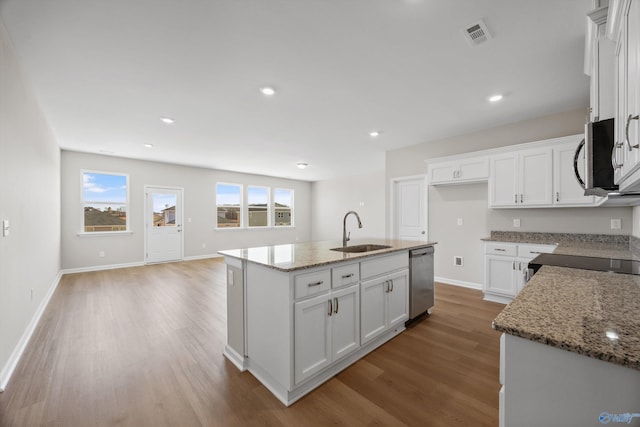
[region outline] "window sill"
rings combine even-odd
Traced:
[[[132,235],[134,231],[113,231],[111,232],[81,232],[77,233],[78,238],[79,237],[101,236],[109,236],[120,235],[118,236],[127,235]]]
[[[294,229],[296,226],[265,226],[261,227],[227,227],[215,228],[214,231],[220,231],[224,232],[231,231],[239,231],[266,230],[289,229]]]

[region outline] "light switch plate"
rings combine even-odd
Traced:
[[[5,237],[9,235],[9,220],[3,220],[2,223],[3,233],[3,237]]]
[[[458,226],[462,226],[463,224],[463,220],[462,218],[458,218],[457,220],[457,224]]]
[[[518,228],[519,228],[521,224],[520,223],[520,219],[513,219],[513,227]]]
[[[621,229],[621,219],[611,219],[611,229]]]

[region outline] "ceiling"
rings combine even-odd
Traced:
[[[313,181],[370,173],[384,169],[384,151],[582,107],[588,106],[588,79],[583,73],[585,14],[592,6],[591,0],[131,0],[0,0],[0,12],[27,78],[60,145],[65,149]],[[493,38],[474,48],[463,37],[463,29],[482,17]],[[276,95],[267,98],[258,90],[266,85],[276,88]],[[502,101],[492,104],[486,99],[497,92],[505,95]],[[161,123],[161,116],[175,119],[174,124]],[[296,167],[297,161],[310,164],[304,171]],[[368,135],[373,129],[382,132],[376,139]]]

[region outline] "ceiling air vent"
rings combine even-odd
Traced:
[[[472,47],[477,46],[489,40],[491,36],[483,20],[479,20],[474,23],[467,26],[463,31],[465,37]]]

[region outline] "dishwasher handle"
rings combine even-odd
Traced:
[[[421,248],[413,250],[410,251],[410,257],[415,258],[423,256],[430,255],[434,253],[434,248],[432,247],[427,247],[425,248]]]

